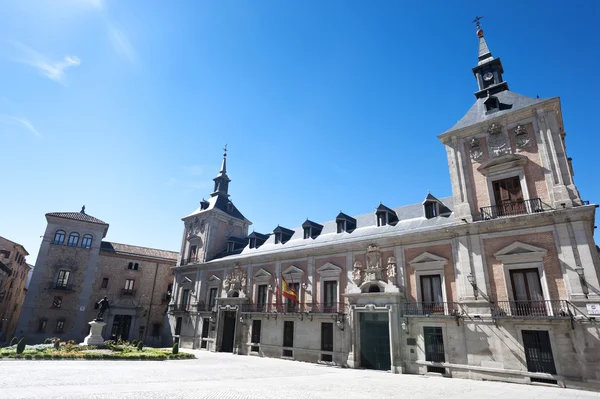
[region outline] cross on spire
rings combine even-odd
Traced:
[[[227,144],[225,144],[223,149],[224,151],[224,157],[228,156],[227,155]]]
[[[476,27],[478,30],[481,29],[481,25],[480,20],[484,17],[482,16],[476,16],[472,23],[475,23]]]

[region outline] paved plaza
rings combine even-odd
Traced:
[[[446,378],[434,376],[395,375],[379,371],[343,369],[293,361],[226,354],[194,351],[199,359],[174,361],[44,361],[11,360],[0,361],[0,398],[75,398],[92,399],[109,398],[113,399],[126,398],[274,398],[330,398],[343,399],[372,397],[387,398],[520,398],[600,398],[598,393],[560,388]]]

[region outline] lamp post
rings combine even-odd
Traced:
[[[589,290],[588,288],[587,281],[586,281],[583,267],[576,267],[575,270],[577,273],[579,277],[582,288],[582,291],[585,296],[586,299],[588,299]]]
[[[476,301],[478,298],[478,290],[477,285],[475,281],[475,276],[471,273],[466,277],[473,288],[473,294]]]

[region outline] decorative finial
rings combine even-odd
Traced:
[[[81,210],[80,213],[85,214],[85,205],[83,205]]]
[[[484,17],[482,16],[476,16],[472,23],[475,23],[477,30],[477,34],[479,37],[483,36],[483,30],[481,29],[481,25],[480,20]]]
[[[223,149],[224,151],[224,155],[222,156],[226,157],[227,155],[227,145],[226,143]]]

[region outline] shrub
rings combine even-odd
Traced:
[[[140,340],[137,344],[137,349],[138,351],[142,351],[144,346],[144,344],[142,340]]]
[[[55,350],[59,350],[60,346],[60,340],[58,339],[56,339],[53,344]]]
[[[52,338],[46,338],[43,343],[46,344],[51,344],[52,342]]]
[[[13,346],[17,344],[19,340],[18,339],[16,336],[12,338],[10,342],[10,345],[8,346]]]
[[[138,344],[137,340],[133,340],[131,343],[132,346],[137,346],[137,342]]]
[[[16,352],[18,354],[22,354],[25,349],[26,343],[26,338],[24,337],[18,342]]]
[[[179,352],[178,343],[174,343],[172,351],[173,354],[178,354]]]

